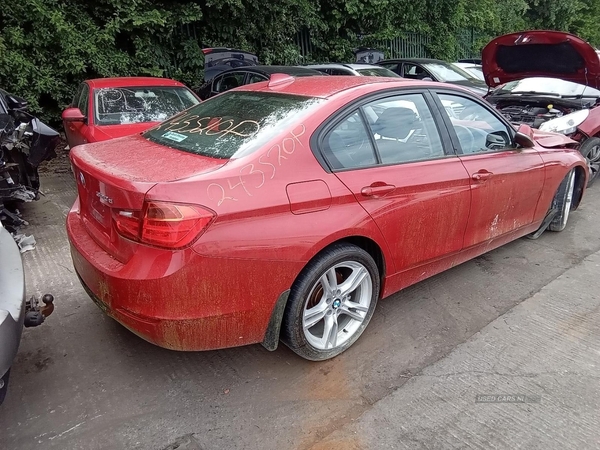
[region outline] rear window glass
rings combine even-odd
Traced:
[[[149,130],[143,134],[148,140],[173,148],[200,155],[224,159],[244,156],[251,153],[280,133],[282,129],[302,119],[304,115],[308,114],[324,100],[317,98],[285,94],[240,91],[221,94],[210,99]]]
[[[94,89],[95,119],[97,125],[117,125],[148,122],[161,122],[190,107],[199,103],[197,99],[187,88],[181,87],[111,87],[111,88]]]

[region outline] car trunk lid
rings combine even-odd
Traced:
[[[582,39],[569,33],[554,31],[525,31],[506,35],[496,38],[486,45],[482,52],[482,69],[488,86],[493,87],[509,82],[531,77],[549,77],[558,78],[600,89],[600,59],[595,49]]]
[[[123,211],[142,212],[146,193],[158,183],[167,183],[216,170],[224,165],[228,160],[207,157],[184,152],[153,143],[138,135],[103,142],[78,146],[71,151],[71,160],[76,180],[80,203],[80,216],[91,237],[106,251],[118,260],[124,262],[128,260],[137,244],[124,238],[118,234],[114,225],[115,217]]]

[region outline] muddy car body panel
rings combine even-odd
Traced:
[[[372,252],[377,259],[382,281],[378,296],[386,297],[407,286],[538,229],[564,176],[575,169],[579,188],[573,206],[579,203],[586,177],[584,160],[576,151],[564,148],[517,147],[515,129],[482,99],[460,88],[438,83],[377,77],[291,77],[282,75],[220,94],[144,133],[103,143],[79,146],[70,153],[79,195],[66,220],[74,267],[88,293],[103,311],[149,342],[174,350],[207,350],[262,342],[270,333],[279,302],[285,301],[300,273],[330,246],[351,243]],[[449,116],[468,106],[475,108],[484,119],[471,121]],[[464,141],[457,130],[471,126],[478,139]],[[502,138],[506,148],[486,147]],[[501,132],[491,139],[489,126],[496,126]],[[488,169],[492,176],[485,182],[479,171]],[[488,150],[471,155],[480,143]]]

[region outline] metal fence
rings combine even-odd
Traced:
[[[426,34],[410,32],[406,32],[392,39],[382,40],[376,40],[365,38],[356,41],[356,47],[366,46],[378,49],[384,52],[386,58],[432,58],[436,56],[431,53],[430,48],[432,40],[430,34]],[[456,37],[456,58],[471,58],[480,57],[478,45],[482,36],[472,30],[462,30]],[[308,62],[314,60],[315,56],[323,53],[313,45],[310,36],[310,31],[305,29],[298,33],[295,38],[295,42],[298,48],[299,54],[299,61]]]

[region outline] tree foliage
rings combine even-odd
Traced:
[[[435,57],[449,59],[456,58],[460,33],[467,28],[481,36],[480,46],[495,35],[513,31],[535,28],[567,30],[578,34],[594,44],[600,43],[600,32],[595,22],[600,15],[600,0],[281,0],[266,2],[262,0],[78,0],[22,0],[18,2],[4,2],[0,12],[0,86],[28,99],[33,110],[54,117],[68,103],[77,84],[83,79],[95,77],[144,75],[173,77],[191,85],[197,85],[202,78],[203,60],[201,48],[211,46],[229,46],[256,52],[263,63],[293,64],[300,60],[295,37],[300,30],[309,30],[315,59],[344,62],[352,57],[351,51],[358,43],[391,38],[407,32],[416,32],[430,36],[428,52]]]

